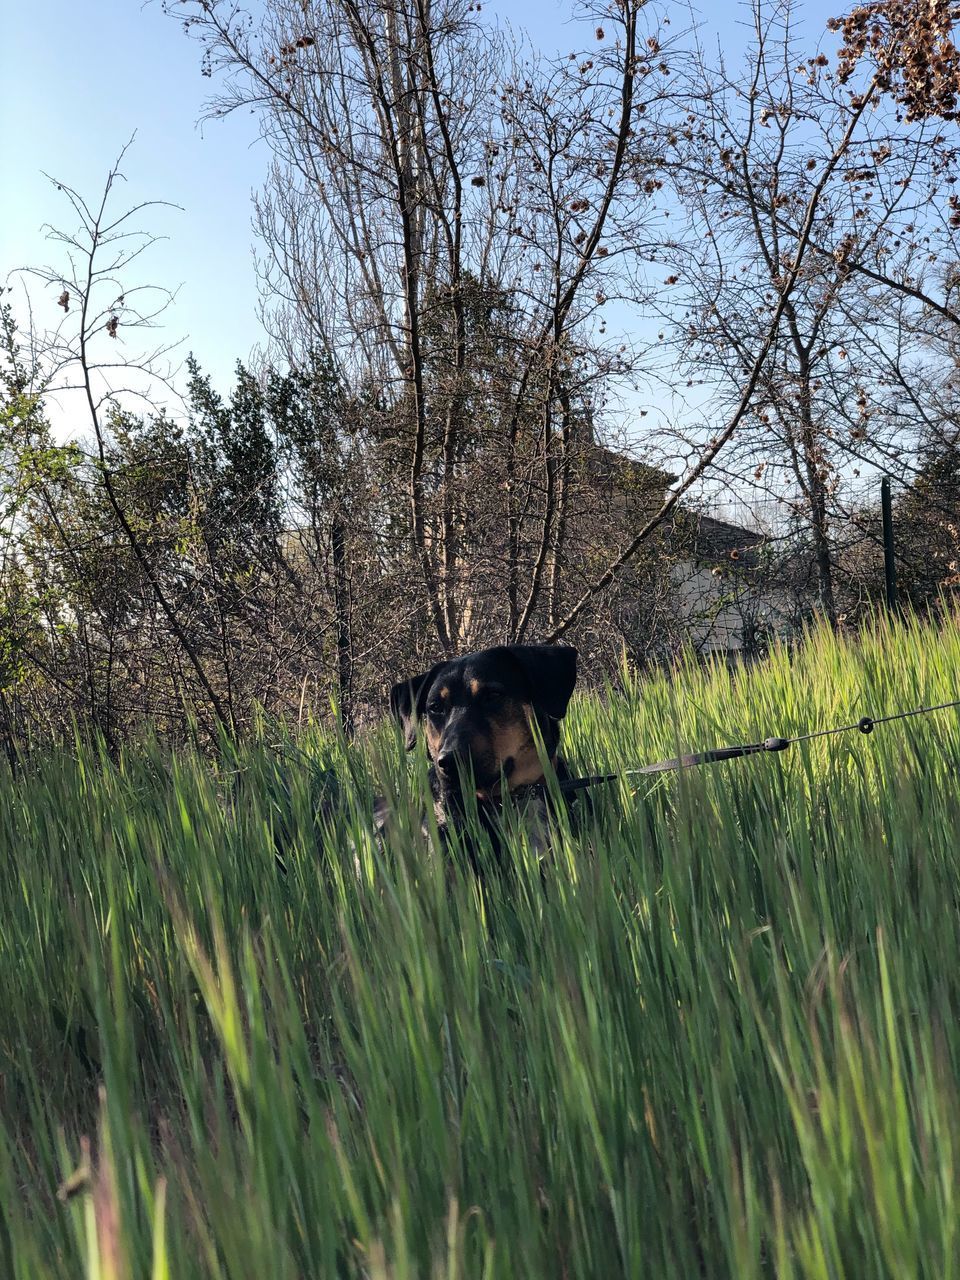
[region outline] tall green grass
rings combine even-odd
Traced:
[[[365,1277],[952,1277],[960,1272],[960,718],[947,712],[701,770],[606,788],[580,830],[559,832],[551,859],[541,866],[516,823],[505,868],[478,881],[465,861],[434,856],[418,832],[424,762],[412,770],[388,730],[356,752],[318,735],[227,750],[218,764],[146,746],[114,763],[86,748],[0,782],[0,1275],[16,1280]],[[575,701],[567,726],[568,753],[583,770],[617,769],[691,748],[798,732],[960,695],[960,633],[912,624],[847,639],[821,633],[752,671],[688,670]],[[372,843],[367,815],[375,788],[397,797],[395,832],[386,851]]]

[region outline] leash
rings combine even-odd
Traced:
[[[790,737],[769,737],[760,742],[722,747],[697,753],[687,754],[615,773],[595,775],[583,778],[562,780],[557,782],[558,789],[565,794],[628,777],[688,769],[698,766],[751,755],[782,752],[794,744],[857,730],[863,734],[870,734],[876,725],[953,708],[960,707],[960,699],[914,709],[879,717],[864,716],[857,722]]]

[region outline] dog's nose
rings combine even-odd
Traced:
[[[455,748],[446,748],[441,750],[436,759],[436,763],[439,770],[446,776],[455,776],[457,769],[457,763],[460,756]]]

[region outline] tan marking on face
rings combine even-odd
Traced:
[[[482,688],[481,682],[477,678],[472,678],[468,683],[469,692],[475,697],[478,696]]]
[[[513,757],[514,767],[508,781],[509,790],[540,781],[543,777],[543,770],[531,730],[534,714],[532,707],[521,703],[509,703],[491,723],[491,744],[498,764],[502,767],[506,760]]]
[[[425,733],[428,751],[431,759],[435,760],[438,754],[442,735],[441,731],[428,719],[425,726]]]
[[[445,686],[439,690],[439,697],[444,700],[448,699],[450,695],[450,691],[449,687]]]

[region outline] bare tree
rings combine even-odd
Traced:
[[[271,0],[255,24],[229,5],[181,0],[168,6],[203,43],[208,70],[224,77],[213,115],[253,104],[275,159],[269,183],[257,204],[268,320],[282,350],[296,365],[317,350],[331,353],[350,394],[369,403],[368,433],[382,445],[385,484],[402,474],[409,552],[419,580],[423,607],[437,641],[447,650],[463,645],[484,620],[487,638],[525,638],[559,614],[569,513],[576,486],[576,450],[593,445],[605,386],[631,373],[632,353],[607,338],[602,309],[615,302],[645,303],[644,257],[656,236],[657,152],[644,153],[645,125],[667,102],[670,70],[657,22],[640,0],[588,12],[591,49],[551,65],[509,46],[503,33],[483,23],[468,0],[329,0],[306,8],[290,0]],[[504,612],[474,607],[479,585],[496,575],[505,601]]]
[[[783,321],[749,413],[723,463],[726,477],[763,484],[805,509],[817,566],[819,607],[832,624],[837,621],[830,516],[831,501],[852,458],[881,465],[910,444],[889,415],[876,412],[884,397],[883,365],[895,364],[902,378],[909,364],[905,346],[919,359],[918,330],[904,310],[905,297],[872,279],[854,264],[898,262],[898,274],[908,278],[930,254],[931,207],[946,202],[954,161],[937,122],[904,123],[884,107],[876,76],[853,88],[822,53],[804,60],[799,54],[791,5],[756,2],[753,7],[754,37],[746,70],[701,62],[692,89],[686,145],[679,145],[674,173],[678,197],[690,212],[693,235],[667,247],[671,279],[688,307],[681,342],[690,375],[708,382],[719,398],[738,399],[757,344],[781,298],[785,272],[795,261],[808,223],[806,262],[783,306]]]
[[[119,396],[143,393],[143,381],[158,378],[158,364],[169,349],[161,345],[140,356],[104,357],[103,347],[124,342],[126,331],[152,328],[170,301],[169,292],[156,286],[126,284],[124,274],[152,242],[152,237],[138,229],[133,220],[158,201],[142,203],[114,215],[109,198],[123,176],[121,168],[129,142],[108,174],[99,203],[90,207],[79,193],[60,181],[55,184],[66,196],[81,225],[73,232],[51,229],[51,238],[65,249],[69,270],[35,271],[44,284],[61,289],[60,304],[66,312],[72,299],[77,323],[62,326],[50,351],[60,372],[59,390],[78,389],[82,393],[95,443],[103,490],[121,532],[154,593],[159,607],[193,671],[218,722],[230,729],[232,722],[228,707],[214,688],[198,652],[187,633],[122,504],[109,462],[106,419],[119,410]]]
[[[777,271],[759,309],[763,322],[738,353],[740,362],[733,407],[723,428],[711,434],[705,445],[695,447],[693,459],[681,481],[656,512],[633,535],[622,550],[592,582],[548,634],[547,639],[552,642],[567,632],[593,603],[616,582],[635,555],[662,526],[689,490],[710,473],[717,459],[740,434],[749,414],[756,411],[755,401],[768,375],[768,366],[777,349],[782,326],[788,319],[796,292],[803,287],[809,267],[813,231],[824,199],[836,172],[848,154],[874,94],[873,86],[850,98],[841,128],[797,211],[799,231],[789,251],[776,257]],[[692,325],[691,336],[699,335],[699,326]],[[679,247],[675,241],[669,247],[676,253]]]

